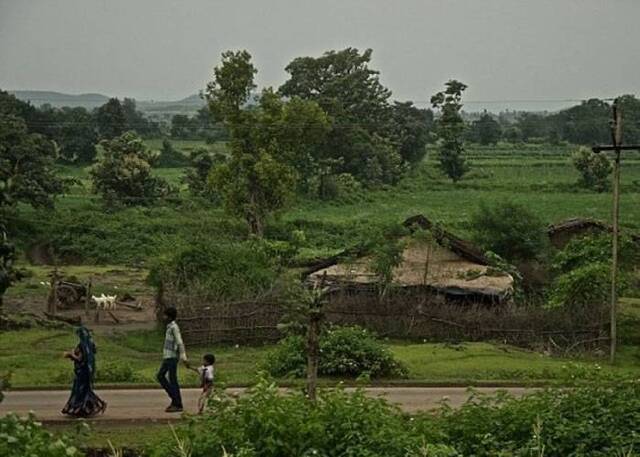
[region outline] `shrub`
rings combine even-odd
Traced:
[[[362,328],[355,326],[351,327],[334,327],[329,329],[320,336],[320,352],[319,375],[342,377],[357,377],[363,375],[374,377],[401,377],[406,376],[406,369],[398,362],[394,358],[391,352],[375,338],[373,334]],[[300,377],[304,376],[306,367],[305,342],[303,337],[295,335],[287,337],[280,341],[275,349],[271,351],[267,357],[266,366],[271,374],[277,376],[293,376]]]
[[[576,169],[580,172],[582,176],[579,184],[587,188],[592,189],[598,192],[603,192],[609,188],[609,176],[612,170],[612,166],[610,161],[605,154],[596,154],[586,147],[581,147],[572,154],[572,162]]]
[[[204,416],[192,420],[186,433],[181,439],[186,440],[192,452],[192,457],[221,457],[227,455],[250,457],[370,456],[405,457],[408,451],[418,448],[415,438],[406,432],[407,421],[398,410],[381,399],[370,398],[360,391],[351,395],[341,390],[321,392],[316,403],[311,403],[302,392],[293,392],[288,395],[280,395],[276,386],[262,380],[249,394],[234,400],[226,396],[215,396],[210,408]],[[155,450],[154,457],[176,455],[171,448],[165,445]]]
[[[278,259],[273,257],[272,252],[266,248],[260,240],[252,240],[247,242],[208,244],[203,243],[185,248],[169,258],[158,261],[151,269],[149,279],[152,285],[158,286],[162,284],[174,287],[177,291],[198,290],[205,292],[211,297],[219,299],[238,299],[254,297],[271,289],[278,276]]]
[[[598,263],[593,264],[580,267],[558,276],[551,287],[548,304],[551,307],[567,307],[575,309],[584,308],[588,308],[599,309],[609,301],[610,287],[611,269],[608,264]],[[620,289],[624,288],[621,281]]]
[[[154,154],[150,151],[139,136],[133,132],[128,132],[111,140],[104,140],[100,143],[102,154],[98,162],[90,171],[93,182],[94,191],[101,194],[108,205],[120,204],[129,205],[139,205],[150,204],[153,200],[166,195],[171,191],[167,182],[152,175],[151,168],[155,158]]]
[[[612,252],[612,240],[610,234],[597,234],[573,239],[560,251],[554,256],[552,268],[559,273],[565,273],[577,268],[597,263],[610,263]],[[622,271],[631,271],[640,261],[640,245],[630,237],[622,235],[619,240],[619,264]]]
[[[182,181],[187,184],[190,193],[194,196],[203,197],[215,203],[220,203],[220,195],[209,184],[209,179],[212,169],[226,162],[226,156],[221,153],[211,154],[209,150],[205,148],[198,148],[190,153],[190,167],[186,169]]]
[[[482,203],[479,208],[471,217],[470,228],[474,242],[481,246],[486,250],[491,251],[512,262],[538,259],[547,251],[549,243],[545,225],[541,219],[524,205],[512,202],[504,202],[489,206]]]
[[[162,142],[162,147],[156,163],[157,167],[163,168],[167,168],[182,167],[187,165],[189,161],[181,152],[175,149],[169,140],[165,138]]]
[[[0,456],[5,457],[13,456],[56,457],[80,457],[84,455],[74,446],[69,438],[65,435],[57,436],[49,432],[38,422],[31,415],[25,418],[21,418],[14,414],[10,414],[0,419]]]
[[[104,363],[97,364],[96,375],[96,382],[109,383],[134,382],[138,379],[135,373],[129,364],[118,362],[108,362]]]

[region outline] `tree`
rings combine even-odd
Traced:
[[[501,134],[501,128],[499,123],[490,115],[485,111],[479,119],[473,122],[471,129],[471,137],[476,141],[482,145],[495,145],[500,140]]]
[[[414,165],[422,161],[426,153],[426,145],[430,138],[430,134],[434,123],[432,110],[416,108],[412,102],[394,102],[392,108],[393,132],[394,140],[399,146],[399,153],[403,160],[410,165]]]
[[[349,173],[361,181],[370,185],[378,183],[394,183],[405,170],[405,162],[400,154],[397,140],[404,130],[416,124],[406,122],[398,127],[394,135],[393,112],[388,100],[392,93],[379,82],[379,72],[369,67],[372,51],[368,49],[361,53],[356,48],[349,48],[339,51],[330,51],[317,58],[303,57],[294,59],[285,69],[291,76],[278,90],[285,97],[299,97],[304,100],[315,101],[328,116],[331,128],[323,143],[314,152],[314,162],[334,165],[333,174]],[[407,155],[411,155],[411,146],[407,145]],[[404,114],[408,110],[399,109],[398,114]],[[418,132],[414,137],[421,137]]]
[[[317,113],[310,106],[302,107],[284,101],[270,89],[263,90],[256,105],[247,106],[254,87],[254,77],[257,71],[251,62],[251,55],[246,51],[228,51],[222,54],[222,63],[214,69],[214,80],[207,85],[207,98],[212,115],[224,122],[230,136],[230,157],[228,161],[214,169],[211,176],[211,184],[222,197],[224,206],[228,212],[244,219],[254,235],[262,236],[265,220],[269,215],[285,206],[295,187],[297,174],[290,161],[301,148],[295,141],[305,142],[305,138],[301,136],[306,125],[316,125],[316,121],[299,113]],[[287,124],[286,119],[294,119],[297,124]],[[295,136],[290,132],[293,127]]]
[[[127,120],[125,112],[120,102],[117,98],[112,98],[107,102],[95,110],[95,121],[100,138],[108,140],[122,135],[127,129]]]
[[[160,168],[170,168],[181,167],[186,165],[190,162],[185,155],[179,151],[175,149],[169,140],[165,138],[162,142],[162,147],[160,153],[156,162],[156,166]]]
[[[90,172],[93,182],[94,192],[101,194],[108,205],[122,204],[126,205],[149,204],[159,197],[166,196],[170,190],[168,183],[162,179],[152,176],[152,165],[156,157],[147,147],[139,136],[133,132],[127,132],[111,140],[101,140],[100,145],[102,152],[100,159]]]
[[[462,106],[462,93],[468,86],[456,80],[450,80],[445,84],[446,89],[432,96],[431,103],[434,109],[440,110],[440,115],[436,123],[436,132],[439,142],[439,154],[440,168],[454,183],[461,179],[469,168],[463,156],[464,150],[464,139],[465,125],[460,113]]]
[[[126,130],[131,130],[136,132],[140,135],[145,137],[158,134],[159,130],[157,124],[149,121],[144,115],[143,113],[137,110],[136,101],[130,98],[124,98],[121,105],[125,120]]]
[[[28,133],[26,124],[23,119],[14,115],[0,114],[0,210],[14,207],[21,202],[36,207],[52,207],[55,195],[62,193],[65,188],[66,181],[57,177],[54,168],[57,152],[54,144],[41,135]]]
[[[592,189],[598,192],[603,192],[609,188],[609,176],[612,171],[612,164],[608,157],[604,154],[597,154],[586,147],[581,147],[572,154],[572,161],[575,167],[581,174],[580,185],[587,188]]]
[[[8,241],[4,227],[0,227],[0,311],[0,315],[2,315],[4,311],[3,306],[3,298],[7,289],[22,278],[23,274],[20,270],[16,269],[14,264],[16,260],[15,248],[13,244]],[[0,373],[0,391],[1,389],[2,379]]]
[[[95,148],[98,138],[95,129],[93,116],[85,108],[79,107],[74,108],[64,107],[60,109],[51,109],[48,114],[51,126],[46,133],[49,138],[55,141],[59,148],[60,156],[63,160],[83,164],[90,163],[94,160],[96,152]],[[41,107],[40,111],[44,111]]]

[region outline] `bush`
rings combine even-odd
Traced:
[[[369,332],[361,327],[338,327],[330,328],[320,336],[320,349],[319,374],[324,376],[347,377],[354,378],[363,375],[373,377],[406,377],[406,369],[394,359],[392,353]],[[303,337],[295,335],[287,337],[280,341],[275,349],[271,351],[267,357],[266,366],[269,372],[275,376],[292,376],[301,377],[305,375],[306,366],[305,341]]]
[[[175,149],[169,140],[165,138],[162,142],[162,147],[156,163],[157,167],[162,168],[173,168],[186,166],[190,161],[179,151]]]
[[[604,153],[596,154],[586,147],[581,147],[572,154],[572,162],[576,169],[580,172],[582,176],[579,184],[587,188],[592,189],[598,192],[603,192],[609,188],[609,176],[612,170],[612,166],[610,161]]]
[[[0,457],[16,456],[32,457],[80,457],[84,455],[74,446],[69,438],[65,436],[56,436],[46,430],[41,423],[35,421],[34,416],[29,416],[25,418],[20,418],[16,415],[10,414],[0,419]]]
[[[552,268],[559,273],[565,273],[577,268],[594,264],[595,263],[610,263],[612,254],[612,239],[610,234],[597,234],[573,239],[559,252],[554,256]],[[640,244],[629,237],[622,235],[619,240],[619,263],[621,271],[632,271],[634,267],[640,263]]]
[[[586,308],[597,309],[601,309],[608,303],[611,285],[611,269],[608,264],[598,263],[593,264],[580,267],[558,276],[551,287],[548,304],[551,307],[566,307],[574,309]]]
[[[578,387],[571,389],[552,389],[531,393],[521,398],[514,398],[502,393],[489,397],[476,394],[459,409],[444,406],[439,410],[411,417],[402,413],[382,399],[368,397],[362,390],[349,394],[340,389],[320,391],[317,403],[311,403],[300,391],[285,395],[279,394],[277,387],[263,380],[245,396],[233,399],[223,394],[215,396],[204,415],[191,420],[186,430],[178,433],[177,439],[192,451],[192,457],[221,457],[227,455],[250,457],[348,456],[393,457],[529,457],[533,456],[558,457],[610,457],[640,446],[637,425],[640,421],[640,383],[619,383],[615,385]],[[167,442],[151,452],[153,457],[172,457],[178,454]]]
[[[183,249],[170,258],[161,260],[152,267],[149,276],[151,284],[157,286],[161,284],[172,287],[178,291],[199,290],[206,293],[211,297],[219,299],[238,299],[254,297],[271,289],[278,276],[278,259],[259,239],[246,242],[211,244],[200,244]]]
[[[360,391],[352,395],[340,390],[320,392],[317,403],[311,403],[302,392],[293,392],[288,395],[280,395],[276,386],[262,380],[249,394],[234,400],[225,396],[214,397],[210,408],[203,417],[193,419],[184,438],[192,451],[192,457],[221,457],[227,455],[250,457],[370,456],[405,457],[408,451],[418,448],[417,440],[406,432],[407,421],[399,411],[381,399],[370,398]],[[171,448],[164,445],[153,453],[154,457],[176,455]]]
[[[472,214],[470,224],[473,241],[487,250],[495,253],[511,262],[533,260],[538,259],[548,250],[549,242],[545,225],[541,219],[524,205],[512,202],[504,202],[489,206],[481,203],[479,210]]]
[[[96,382],[109,383],[134,382],[138,379],[132,367],[128,364],[117,362],[107,362],[105,363],[101,363],[97,365],[96,374]]]

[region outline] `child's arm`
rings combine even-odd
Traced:
[[[199,370],[198,369],[193,367],[188,361],[185,361],[185,367],[189,370],[199,374]]]

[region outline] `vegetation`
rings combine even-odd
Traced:
[[[165,195],[169,192],[168,184],[162,179],[152,175],[151,168],[153,163],[156,158],[146,146],[139,136],[133,132],[127,132],[110,140],[103,140],[100,144],[102,151],[101,157],[91,171],[93,182],[94,191],[101,194],[107,205],[148,205],[158,198]]]
[[[582,176],[579,184],[587,188],[592,189],[598,192],[603,192],[609,188],[609,176],[612,170],[612,166],[610,161],[605,154],[597,154],[585,147],[580,147],[577,151],[572,154],[572,160],[575,167],[580,172]]]
[[[35,421],[33,416],[22,418],[12,414],[0,418],[0,456],[26,456],[49,457],[80,457],[84,455],[67,435],[55,435],[45,429],[41,423]]]
[[[497,456],[514,457],[534,455],[551,457],[628,455],[640,442],[635,431],[640,405],[638,385],[633,383],[604,387],[586,387],[562,391],[552,390],[533,393],[520,398],[498,395],[494,397],[474,396],[458,410],[444,407],[434,413],[408,417],[382,399],[370,398],[361,391],[351,394],[338,390],[322,392],[316,403],[309,402],[301,392],[280,396],[275,386],[263,380],[254,387],[248,396],[232,399],[222,394],[215,396],[204,416],[193,419],[186,430],[179,432],[172,446],[167,443],[157,446],[151,454],[155,457],[170,456],[178,443],[194,457],[234,455],[243,456],[289,456],[312,455],[431,456],[455,457],[471,455],[481,457]]]
[[[472,215],[469,225],[472,232],[472,237],[475,242],[486,250],[491,251],[512,262],[527,261],[542,258],[547,251],[549,243],[546,231],[546,227],[542,220],[525,205],[509,201],[488,205],[482,202],[479,207]]]
[[[439,145],[439,164],[441,169],[454,183],[460,180],[469,169],[464,158],[464,140],[465,124],[460,113],[462,106],[462,93],[468,86],[456,80],[450,80],[445,85],[445,91],[439,92],[431,98],[431,103],[434,109],[440,110],[440,115],[438,119],[436,132]]]
[[[331,327],[320,335],[320,345],[319,374],[324,376],[356,378],[362,376],[367,378],[390,377],[397,378],[406,376],[406,369],[396,360],[391,352],[369,332],[361,327]],[[282,377],[287,376],[304,377],[306,367],[306,346],[304,338],[295,334],[281,340],[274,349],[267,356],[264,367],[274,376]]]

